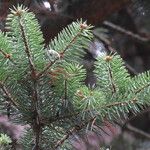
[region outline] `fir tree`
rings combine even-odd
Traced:
[[[132,78],[126,69],[123,61],[119,55],[115,54],[106,55],[98,57],[95,63],[95,74],[97,78],[97,82],[95,86],[91,87],[85,86],[84,81],[86,75],[86,71],[81,64],[80,61],[85,52],[83,50],[88,48],[89,44],[93,38],[92,31],[92,26],[87,25],[86,22],[80,21],[74,22],[63,30],[55,39],[51,41],[49,45],[46,48],[43,43],[44,39],[43,39],[39,24],[34,15],[21,5],[16,8],[12,9],[10,15],[8,15],[7,22],[8,33],[4,33],[0,32],[0,93],[0,109],[1,113],[6,114],[10,117],[13,116],[14,122],[21,124],[27,124],[30,126],[21,140],[24,150],[36,150],[61,149],[72,149],[69,139],[75,135],[81,133],[85,133],[89,130],[95,130],[94,125],[100,126],[101,124],[106,118],[113,121],[119,118],[126,117],[130,111],[137,113],[142,109],[145,104],[149,104],[150,79],[150,72],[148,71]],[[6,107],[6,103],[10,108]]]

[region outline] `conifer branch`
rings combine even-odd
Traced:
[[[81,130],[87,125],[90,123],[94,123],[92,122],[95,121],[96,117],[97,116],[93,117],[89,120],[84,122],[81,123],[83,124],[77,125],[71,129],[67,131],[67,132],[66,136],[65,134],[63,138],[56,143],[55,148],[56,149],[60,147],[71,135],[75,134]]]
[[[109,64],[108,63],[109,67],[108,65],[108,71],[110,79],[111,86],[112,90],[112,94],[116,93],[116,87],[113,80],[113,74]]]
[[[18,108],[18,104],[17,103],[13,97],[4,84],[0,81],[0,86],[2,90],[4,93],[8,98],[7,100],[8,100],[17,108]]]
[[[55,122],[63,120],[68,119],[75,117],[77,117],[79,114],[79,112],[71,114],[60,116],[58,115],[50,117],[51,118],[43,117],[42,120],[42,124],[46,125],[47,124],[51,124]]]
[[[134,99],[132,99],[132,100],[120,102],[116,102],[100,107],[104,109],[109,108],[116,106],[118,106],[118,107],[127,105],[131,103],[132,104],[136,104],[138,100]]]
[[[72,47],[71,46],[82,33],[85,28],[86,30],[87,25],[84,23],[85,24],[81,24],[80,27],[80,31],[73,37],[72,38],[72,39],[69,43],[62,51],[60,54],[61,57],[59,57],[63,59],[64,55],[64,53],[70,48],[68,47]],[[54,60],[47,65],[43,70],[42,72],[41,70],[41,72],[37,74],[37,80],[39,78],[48,71],[51,66],[57,62],[57,60],[59,60],[58,56],[57,58],[54,59],[56,60]]]
[[[20,20],[23,19],[19,16],[18,15],[19,19],[19,23],[20,27],[23,40],[25,48],[25,51],[27,55],[29,63],[31,70],[31,74],[32,78],[35,78],[36,76],[36,71],[35,66],[33,62],[32,57],[30,53],[31,53],[31,51],[28,44],[28,40],[27,40],[25,32],[22,21]]]
[[[23,24],[21,20],[21,15],[17,16],[19,17],[19,24],[21,31],[22,36],[25,47],[25,51],[27,55],[31,71],[31,77],[33,85],[32,96],[32,103],[31,101],[33,108],[33,117],[34,115],[33,122],[33,129],[35,136],[35,144],[33,150],[40,150],[41,138],[42,131],[41,122],[39,106],[38,93],[37,86],[36,71],[34,63],[32,59],[31,52],[30,48],[29,47],[28,41],[26,37],[26,35]]]
[[[136,90],[135,93],[136,94],[140,93],[141,91],[150,86],[150,83],[147,83],[147,84]]]
[[[12,60],[11,55],[11,54],[6,53],[2,50],[0,48],[0,53],[7,59],[8,59],[14,64],[16,63]]]
[[[118,108],[124,106],[128,106],[130,104],[137,104],[138,100],[134,98],[132,99],[127,101],[119,102],[120,101],[116,102],[113,102],[110,104],[105,105],[98,107],[101,111],[101,109],[107,110],[109,108],[117,107]],[[92,109],[92,110],[88,108],[89,109],[86,109],[82,112],[96,111]],[[100,113],[96,113],[96,118],[99,114]]]
[[[5,53],[4,51],[0,49],[0,53],[3,55],[5,56],[3,57],[10,59],[10,54]]]
[[[67,86],[67,80],[65,76],[64,87],[64,105],[67,106],[67,89],[68,91]]]
[[[39,105],[38,96],[37,87],[37,83],[36,79],[33,83],[32,99],[33,113],[34,118],[33,119],[33,129],[35,136],[35,145],[33,149],[34,150],[40,150],[40,147],[42,132],[41,119],[40,114]]]
[[[61,53],[62,55],[70,48],[68,47],[72,47],[71,46],[81,34],[84,29],[86,29],[87,25],[84,23],[85,24],[81,24],[80,27],[80,31],[74,36],[70,42],[64,49]]]
[[[56,58],[56,59],[48,64],[43,70],[42,72],[41,70],[41,72],[37,74],[36,78],[38,79],[44,75],[46,72],[47,74],[47,72],[52,65],[56,63],[59,58]]]
[[[104,45],[107,50],[109,50],[109,52],[113,53],[117,52],[116,51],[111,45],[110,41],[108,39],[98,36],[95,34],[94,34],[97,39],[104,44]],[[132,74],[137,75],[138,73],[133,67],[126,62],[125,63],[126,68],[132,73]]]
[[[65,141],[74,133],[77,131],[76,127],[74,127],[68,131],[67,132],[66,136],[65,134],[63,138],[56,143],[55,148],[56,149],[61,146],[62,146]],[[78,131],[80,130],[79,128]]]
[[[13,65],[4,60],[1,64],[0,77],[3,81],[6,75],[11,75],[4,86],[4,81],[0,83],[1,92],[5,97],[0,99],[0,103],[7,102],[8,100],[8,116],[10,109],[10,104],[14,105],[18,109],[17,114],[21,118],[14,118],[21,122],[30,123],[30,128],[22,141],[23,148],[35,150],[56,149],[62,146],[67,139],[70,139],[70,136],[78,134],[79,131],[85,131],[86,127],[92,127],[101,122],[107,117],[114,120],[117,116],[121,117],[131,109],[135,113],[140,111],[138,106],[150,103],[147,99],[150,84],[149,82],[150,72],[143,73],[142,75],[131,79],[130,76],[124,66],[123,60],[118,55],[108,56],[98,58],[94,66],[97,79],[97,86],[91,89],[80,82],[84,80],[85,74],[84,70],[78,61],[83,53],[81,50],[87,47],[93,36],[91,30],[92,27],[87,25],[81,21],[71,24],[58,35],[50,44],[49,55],[48,55],[50,62],[45,62],[48,60],[45,56],[44,50],[42,34],[37,21],[34,15],[22,6],[18,7],[11,11],[8,24],[11,28],[10,36],[13,36],[13,40],[2,34],[0,38],[1,43],[0,48],[0,53],[5,57],[9,59],[10,55],[4,52],[11,53],[11,45],[15,43],[17,48],[13,54],[18,67],[13,67]],[[62,99],[66,102],[69,97],[69,104],[65,111],[63,110]],[[112,50],[113,50],[108,42],[103,39],[105,46]],[[75,55],[75,57],[72,64],[72,56]],[[25,55],[25,57],[20,61],[21,56]],[[56,144],[55,143],[56,139],[60,139]],[[14,86],[12,85],[13,81],[16,81]],[[136,94],[143,94],[143,97],[138,95]],[[8,92],[10,88],[12,93]],[[15,114],[14,110],[10,110]],[[68,133],[64,133],[67,129]],[[46,138],[46,142],[42,140]],[[54,71],[49,69],[54,68]],[[30,74],[30,77],[25,74]],[[57,76],[59,77],[56,83]],[[55,83],[54,86],[50,83]]]

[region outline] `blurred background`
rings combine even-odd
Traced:
[[[94,25],[94,31],[95,39],[90,44],[86,54],[82,62],[87,71],[87,77],[84,84],[91,85],[95,84],[96,80],[93,73],[93,64],[97,56],[106,53],[117,51],[121,55],[125,62],[127,68],[131,75],[133,76],[150,69],[150,0],[10,0],[0,0],[0,30],[7,33],[7,28],[5,28],[5,20],[10,8],[14,5],[23,4],[28,7],[30,11],[34,12],[40,24],[43,33],[46,47],[52,38],[58,34],[63,28],[74,20],[82,18],[90,24]],[[129,120],[119,120],[114,123],[106,122],[102,125],[104,131],[100,133],[100,136],[94,133],[89,133],[88,137],[82,137],[82,143],[74,142],[75,149],[82,150],[98,150],[99,145],[105,145],[108,150],[150,150],[150,109],[145,105],[145,110],[135,116],[133,114],[129,114]],[[17,139],[23,129],[10,123],[8,124],[9,120],[4,116],[0,116],[0,129],[13,136]]]

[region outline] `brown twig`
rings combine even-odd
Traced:
[[[109,63],[108,65],[108,71],[110,79],[111,86],[112,90],[112,94],[116,93],[116,86],[113,79],[113,74]]]
[[[147,133],[129,124],[128,124],[124,127],[127,129],[137,134],[141,135],[141,136],[146,138],[150,140],[150,134]]]
[[[74,134],[79,131],[83,129],[87,124],[91,123],[95,120],[96,116],[87,121],[82,123],[81,125],[78,125],[69,130],[65,136],[60,140],[56,143],[55,148],[56,149],[62,145],[72,134]]]
[[[40,147],[42,132],[41,118],[40,114],[39,103],[38,98],[37,85],[37,81],[35,80],[33,80],[33,84],[32,97],[33,114],[34,118],[33,117],[33,122],[32,126],[33,124],[33,129],[35,136],[35,144],[33,150],[38,150],[42,149]]]
[[[12,54],[9,54],[0,49],[0,53],[7,59],[8,59],[14,64],[16,63],[12,60],[11,55]]]
[[[4,57],[9,59],[11,57],[8,57],[8,54],[10,56],[10,54],[5,53],[4,51],[0,49],[0,52],[3,56],[4,54]]]
[[[150,85],[149,81],[147,84],[141,87],[135,91],[135,94],[137,94],[144,90],[146,88],[150,86]]]
[[[64,49],[62,53],[63,55],[69,48],[76,40],[81,34],[84,28],[81,28],[81,29],[73,38],[70,42]]]
[[[19,19],[20,19],[19,22],[20,27],[23,40],[25,47],[25,51],[27,55],[28,59],[32,74],[31,74],[34,79],[36,75],[36,73],[35,66],[33,62],[32,57],[30,53],[31,53],[31,51],[28,44],[28,39],[27,41],[26,37],[23,25],[22,24],[20,16]]]
[[[16,107],[18,107],[18,105],[14,98],[13,98],[11,94],[3,83],[0,81],[0,86],[2,90],[4,93],[8,98],[7,100],[8,100]]]
[[[103,24],[115,30],[125,34],[133,38],[143,42],[147,42],[150,41],[150,39],[148,38],[146,38],[132,32],[121,27],[112,23],[113,22],[105,21],[104,20]]]
[[[132,103],[132,104],[137,102],[137,100],[136,99],[132,99],[132,100],[120,102],[116,102],[109,104],[105,106],[100,107],[103,108],[110,108],[116,106],[124,106],[130,104],[128,103]]]
[[[64,85],[64,91],[63,100],[63,104],[66,108],[68,104],[67,103],[68,94],[67,90],[68,92],[68,87],[67,78],[65,76]]]
[[[74,117],[78,117],[76,116],[80,114],[78,113],[72,113],[74,114],[70,114],[63,116],[57,116],[57,115],[50,118],[46,118],[46,117],[42,119],[42,123],[45,124],[50,124],[54,122],[62,120],[67,119]],[[138,101],[135,99],[131,99],[133,100],[130,100],[122,102],[116,102],[103,106],[102,106],[98,109],[105,109],[117,106],[124,106],[130,104],[128,103],[134,104]],[[85,109],[84,112],[88,112],[89,110],[90,109]],[[97,116],[100,114],[98,113],[95,115]],[[95,118],[96,120],[96,117]]]
[[[64,135],[64,137],[56,143],[55,148],[56,149],[62,145],[73,133],[77,131],[76,127],[74,127],[67,132],[69,134]]]
[[[56,59],[48,64],[41,72],[37,74],[36,78],[39,79],[43,74],[47,72],[52,65],[56,63],[56,61],[60,58],[56,58]]]

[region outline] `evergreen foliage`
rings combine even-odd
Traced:
[[[10,138],[10,136],[9,138],[6,134],[2,134],[1,132],[0,137],[0,149],[3,150],[9,150],[10,148],[9,144],[12,142]]]
[[[139,112],[144,104],[149,104],[150,82],[150,72],[148,71],[132,78],[126,69],[123,61],[118,54],[114,54],[106,55],[99,57],[95,63],[95,74],[97,77],[97,84],[92,87],[85,86],[83,82],[87,73],[80,63],[80,60],[84,54],[84,49],[89,47],[89,42],[93,39],[92,30],[92,26],[88,26],[86,22],[80,21],[74,22],[63,30],[57,37],[52,40],[48,47],[44,47],[42,34],[37,20],[36,20],[34,15],[21,5],[13,9],[7,19],[7,27],[9,30],[8,34],[0,32],[0,106],[1,104],[0,111],[10,117],[13,116],[14,122],[23,124],[27,124],[30,126],[26,132],[20,142],[23,144],[23,149],[27,150],[34,149],[32,150],[65,149],[71,149],[69,140],[73,135],[90,130],[94,130],[94,124],[101,125],[100,123],[106,118],[112,120],[128,116],[127,115],[131,110],[135,113]],[[6,104],[9,105],[9,110]]]

